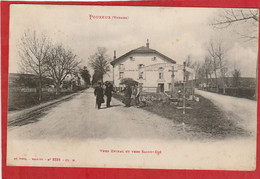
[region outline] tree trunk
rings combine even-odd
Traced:
[[[61,92],[60,83],[59,81],[56,85],[56,95],[60,95]]]
[[[38,99],[40,103],[42,100],[42,77],[40,74],[39,79],[39,92],[38,96],[39,94]]]
[[[103,85],[103,73],[101,76],[101,82]]]
[[[215,76],[216,88],[217,92],[216,90],[217,94],[219,92],[218,83],[217,73],[215,69],[214,73],[215,71]]]

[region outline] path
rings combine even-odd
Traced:
[[[236,120],[237,124],[241,126],[241,127],[250,131],[254,133],[255,134],[256,133],[257,119],[257,102],[252,100],[223,95],[209,92],[200,90],[196,90],[195,93],[200,95],[210,100],[217,106],[228,114],[228,115],[237,116]]]
[[[29,124],[21,126],[10,127],[8,134],[9,138],[41,139],[64,138],[143,138],[168,138],[175,137],[178,131],[173,129],[175,125],[172,121],[166,119],[148,112],[134,107],[126,108],[124,106],[121,102],[115,99],[111,100],[114,106],[110,108],[106,108],[104,103],[101,110],[95,109],[95,99],[93,93],[93,89],[88,89],[70,100],[62,103],[45,112],[45,115],[40,115],[40,117],[33,120],[33,118]]]
[[[86,167],[119,168],[152,168],[175,169],[204,169],[255,170],[256,146],[256,139],[252,136],[245,138],[235,138],[223,140],[190,140],[180,126],[176,126],[172,121],[134,107],[125,108],[122,103],[114,99],[113,102],[114,107],[106,108],[103,105],[101,110],[95,109],[95,99],[93,95],[93,89],[88,89],[75,96],[70,101],[65,101],[44,112],[44,114],[37,117],[28,124],[20,126],[12,126],[8,127],[7,149],[7,165],[30,166]],[[155,153],[108,153],[100,152],[104,149],[109,151],[113,150],[146,151],[161,151],[160,155]],[[235,110],[241,105],[230,102],[229,106],[230,110]],[[222,105],[214,98],[214,94],[209,94],[201,92],[202,95],[208,95],[217,104]],[[61,160],[59,162],[51,160],[53,158]],[[241,104],[246,110],[248,106]],[[247,112],[248,116],[254,114]],[[243,117],[243,112],[239,113]]]

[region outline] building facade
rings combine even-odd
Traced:
[[[136,49],[132,50],[125,54],[117,58],[115,53],[114,56],[114,60],[110,63],[113,67],[113,81],[115,87],[120,87],[121,85],[120,83],[123,78],[131,78],[136,81],[143,86],[143,90],[152,92],[157,91],[163,92],[164,91],[170,91],[172,87],[172,79],[173,77],[171,72],[172,68],[171,66],[167,66],[167,64],[176,64],[176,62],[170,58],[153,49],[149,48],[149,41],[147,40],[146,46],[143,46]]]

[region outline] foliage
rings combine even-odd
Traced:
[[[233,81],[233,86],[235,87],[239,87],[240,85],[240,81],[241,73],[239,69],[234,69],[233,73],[232,71]]]
[[[103,78],[105,74],[110,71],[109,65],[110,57],[105,53],[107,52],[106,48],[102,47],[98,47],[97,50],[97,52],[89,57],[90,62],[89,63],[92,68],[93,68],[95,75],[96,73],[95,77],[97,78],[97,77],[101,79],[95,79],[96,80],[101,80],[102,84],[103,82]]]
[[[133,85],[138,84],[139,83],[131,78],[124,78],[122,79],[121,80],[120,84],[127,84],[132,86]]]
[[[80,74],[84,81],[86,86],[90,85],[90,80],[91,76],[86,66],[84,66],[83,69],[80,69]]]

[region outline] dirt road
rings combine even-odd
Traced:
[[[71,99],[60,104],[38,116],[35,116],[35,119],[31,119],[31,123],[27,123],[26,125],[11,127],[8,132],[8,137],[11,138],[38,139],[67,138],[112,138],[169,138],[176,137],[177,133],[181,133],[181,129],[178,130],[172,121],[168,120],[156,115],[134,107],[127,108],[119,101],[112,99],[112,108],[106,108],[104,103],[99,111],[95,107],[95,99],[93,93],[93,89],[89,89]]]
[[[200,95],[211,100],[214,104],[224,111],[232,118],[232,115],[237,125],[238,125],[254,134],[256,134],[257,119],[257,102],[252,100],[223,95],[204,91],[200,90],[196,90],[195,93]]]
[[[193,140],[192,133],[187,134],[182,126],[178,126],[171,120],[166,119],[135,107],[125,108],[121,102],[113,99],[113,107],[107,108],[103,105],[101,110],[95,109],[95,99],[93,93],[93,89],[88,89],[68,100],[56,105],[52,108],[45,111],[41,111],[41,115],[33,116],[35,117],[25,124],[8,126],[7,151],[7,165],[30,166],[53,166],[84,167],[150,168],[177,169],[202,169],[255,170],[256,148],[256,141],[255,136],[243,137],[221,140]],[[214,95],[201,92],[201,94],[209,97],[225,110],[230,109],[233,113],[239,106],[244,107],[242,112],[237,112],[241,117],[249,115],[254,118],[254,111],[250,109],[255,107],[254,101],[251,107],[236,103],[226,101],[225,104],[219,104],[225,99],[218,101]],[[131,151],[127,153],[112,153],[111,151]],[[143,151],[157,151],[157,153],[143,153]],[[49,161],[54,158],[60,161]],[[255,119],[250,118],[250,124]],[[133,153],[133,151],[142,151],[139,153]],[[245,110],[248,110],[244,116]],[[102,152],[102,150],[110,152]]]

